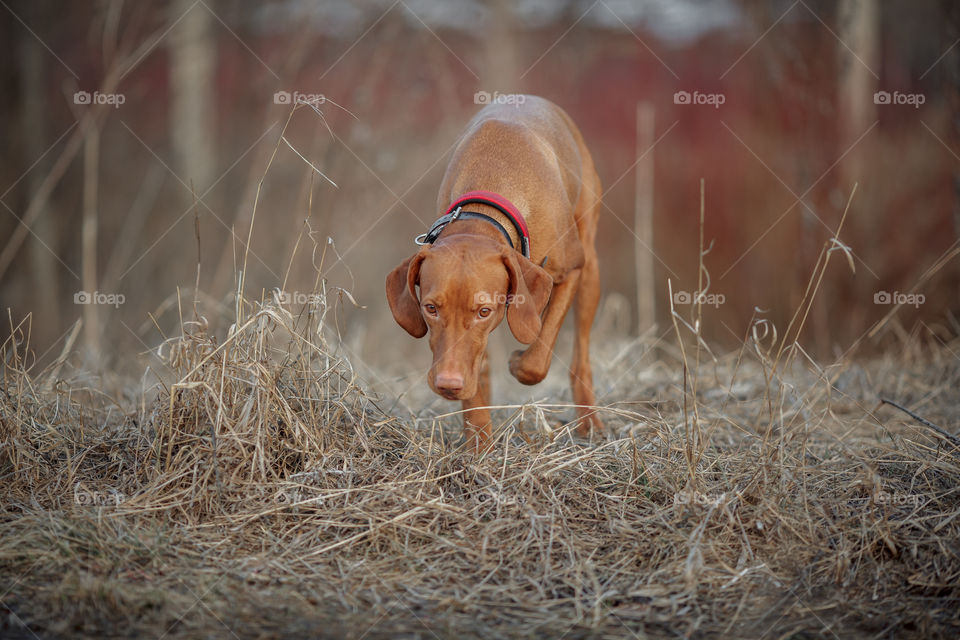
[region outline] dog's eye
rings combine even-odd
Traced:
[[[436,316],[437,314],[437,307],[433,304],[428,303],[424,305],[424,308],[428,314],[432,316]]]
[[[479,309],[478,313],[479,317],[483,318],[487,318],[492,312],[492,310],[488,307],[483,307]]]

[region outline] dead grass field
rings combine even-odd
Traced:
[[[563,383],[546,382],[553,403],[499,407],[500,439],[495,451],[480,459],[458,448],[459,419],[431,407],[409,417],[387,411],[396,398],[374,397],[336,346],[326,317],[329,301],[322,283],[308,307],[294,310],[273,300],[243,305],[227,339],[215,340],[202,318],[183,322],[183,335],[165,341],[160,354],[170,368],[159,386],[134,381],[125,393],[107,394],[57,364],[42,373],[30,370],[26,324],[2,348],[0,573],[3,637],[330,637],[362,638],[637,637],[955,637],[960,631],[960,454],[956,441],[877,401],[885,395],[949,430],[959,423],[960,341],[935,332],[890,339],[885,356],[818,367],[793,346],[777,354],[776,343],[755,332],[740,351],[714,357],[680,325],[680,341],[597,341],[596,371],[608,433],[589,442],[571,436]]]

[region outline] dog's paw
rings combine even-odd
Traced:
[[[596,434],[604,433],[605,427],[596,410],[587,410],[583,412],[580,412],[577,429],[578,434],[583,437],[588,437],[595,433]]]
[[[512,353],[509,362],[509,369],[511,374],[521,383],[527,385],[531,385],[539,383],[546,377],[547,371],[547,367],[537,364],[531,363],[531,357],[528,351],[523,351],[519,350]]]

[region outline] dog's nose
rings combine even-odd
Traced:
[[[435,383],[438,390],[444,393],[456,394],[462,391],[464,386],[463,376],[455,373],[441,373],[436,375]]]

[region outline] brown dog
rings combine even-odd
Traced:
[[[600,294],[595,238],[600,202],[600,181],[585,143],[569,116],[553,103],[535,96],[509,96],[508,103],[489,104],[473,119],[454,152],[439,192],[438,208],[448,213],[417,241],[425,246],[386,276],[386,295],[396,322],[417,339],[429,331],[433,362],[427,379],[431,388],[446,399],[463,401],[465,435],[476,449],[486,448],[491,442],[489,369],[486,350],[488,334],[506,317],[512,334],[528,348],[512,353],[509,372],[521,383],[535,385],[546,377],[561,324],[570,306],[575,303],[576,336],[570,377],[582,435],[603,427],[592,406],[595,402],[589,353],[589,336]]]

